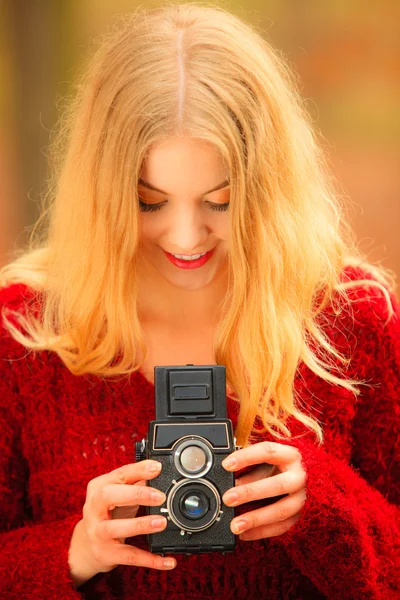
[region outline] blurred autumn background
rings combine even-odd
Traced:
[[[330,156],[332,168],[343,190],[351,200],[349,217],[357,233],[360,247],[371,258],[400,273],[400,112],[399,108],[400,90],[400,2],[392,0],[371,0],[367,3],[356,0],[249,0],[245,2],[214,2],[264,30],[266,38],[282,51],[302,80],[302,90],[317,128],[321,131]],[[26,243],[29,229],[38,216],[38,203],[48,172],[46,153],[51,131],[58,118],[58,102],[69,93],[76,69],[86,57],[92,41],[112,24],[114,15],[131,11],[138,4],[121,0],[54,0],[0,0],[0,265],[8,261],[14,249]],[[141,6],[154,6],[161,3],[141,2]]]

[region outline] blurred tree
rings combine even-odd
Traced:
[[[71,56],[66,51],[69,44],[72,44],[68,14],[72,4],[66,0],[29,2],[29,0],[21,1],[3,3],[1,12],[3,28],[7,33],[5,42],[8,61],[8,72],[12,74],[12,82],[7,93],[2,94],[9,99],[4,103],[8,110],[6,117],[12,122],[13,141],[6,137],[3,143],[2,155],[7,154],[7,148],[11,148],[14,159],[14,172],[18,185],[13,188],[12,194],[19,205],[22,216],[22,226],[32,224],[38,216],[38,200],[48,173],[46,150],[49,142],[49,134],[57,119],[56,98],[58,91],[63,95],[64,90],[59,81],[67,67],[72,69]],[[25,230],[18,239],[18,245],[27,241],[27,233]],[[7,88],[7,81],[2,80],[3,86]],[[3,168],[7,161],[2,157]]]

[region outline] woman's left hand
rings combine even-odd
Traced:
[[[248,502],[288,494],[285,498],[280,499],[275,503],[247,513],[232,520],[231,529],[234,534],[240,534],[240,540],[251,541],[281,535],[287,531],[298,521],[303,506],[307,496],[305,488],[306,474],[301,465],[301,455],[297,448],[273,442],[264,441],[238,450],[222,461],[222,466],[229,471],[236,471],[251,465],[259,465],[251,472],[235,480],[235,487],[226,492],[223,497],[224,503],[228,506],[236,506]],[[267,478],[271,463],[278,468],[278,474]],[[230,458],[235,459],[235,464],[228,468],[227,462]]]

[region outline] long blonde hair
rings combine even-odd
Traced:
[[[386,268],[368,265],[376,280],[340,281],[344,266],[366,262],[356,247],[353,233],[344,216],[341,197],[298,89],[296,77],[282,56],[250,25],[221,8],[197,3],[169,4],[153,9],[138,8],[134,13],[123,15],[103,38],[97,51],[80,72],[75,89],[55,130],[50,148],[51,173],[40,219],[32,232],[29,248],[1,271],[2,285],[20,281],[37,291],[42,300],[39,316],[18,317],[24,332],[6,319],[5,324],[18,342],[33,350],[50,349],[58,354],[72,374],[92,373],[102,377],[131,374],[142,366],[136,362],[138,346],[147,355],[137,311],[136,258],[139,239],[139,218],[137,184],[143,160],[150,145],[177,135],[213,142],[229,168],[231,189],[230,210],[229,287],[214,342],[215,363],[226,365],[227,378],[240,403],[236,436],[238,445],[248,445],[257,418],[261,419],[264,429],[279,439],[292,436],[284,421],[291,415],[324,440],[320,422],[300,410],[293,383],[297,367],[302,360],[318,377],[358,394],[357,382],[333,374],[335,359],[346,367],[350,361],[331,345],[316,317],[337,292],[339,305],[350,287],[366,284],[380,287],[391,311],[390,297],[384,286],[395,289],[395,274]],[[324,360],[313,351],[311,340],[325,350]]]

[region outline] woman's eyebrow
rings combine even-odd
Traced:
[[[170,194],[154,186],[140,178],[138,181],[139,184],[149,189],[163,194],[169,196]],[[227,180],[226,180],[214,188],[205,192],[204,191],[204,195],[211,193],[211,192],[219,190],[229,185],[231,181]]]

